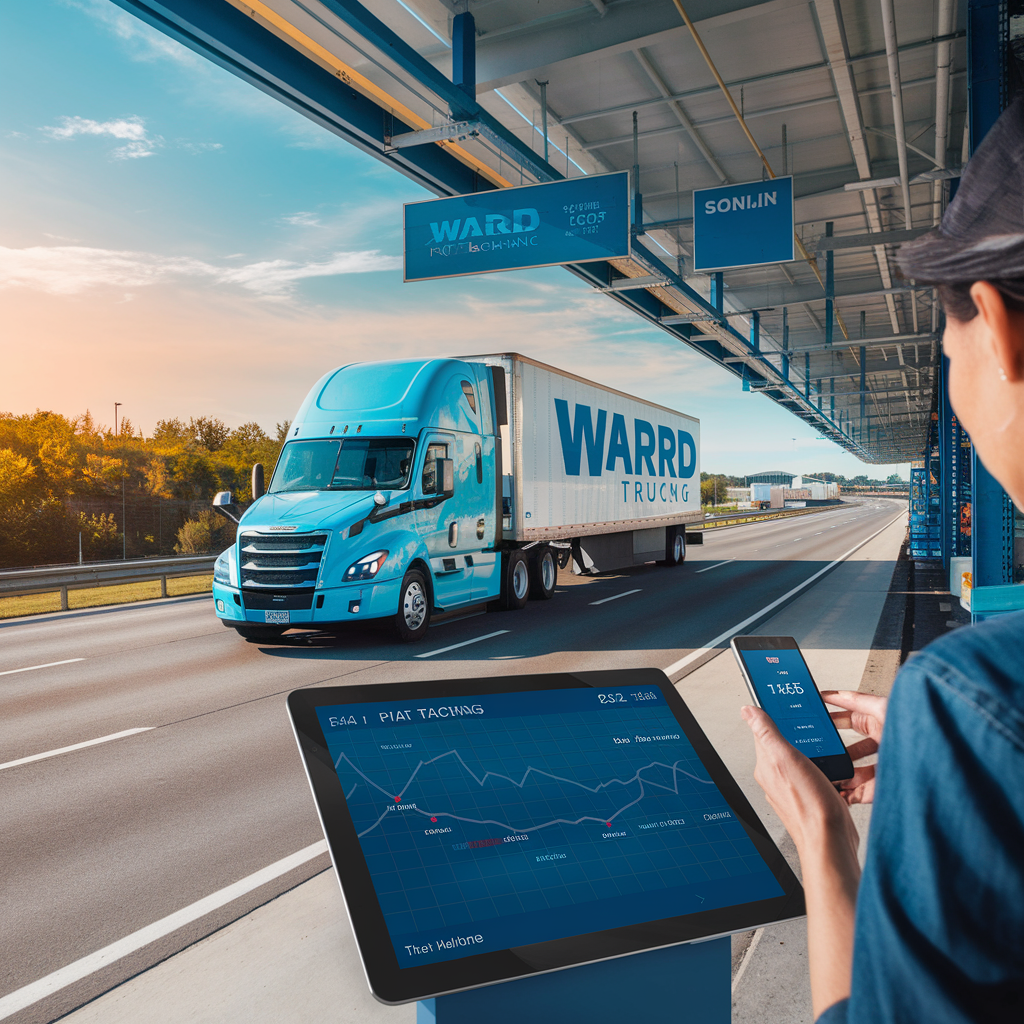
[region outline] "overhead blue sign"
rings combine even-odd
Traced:
[[[404,281],[413,281],[627,257],[630,253],[630,213],[628,172],[617,172],[407,204],[404,208]]]
[[[694,270],[704,272],[723,269],[794,261],[794,221],[793,178],[790,176],[694,191]]]

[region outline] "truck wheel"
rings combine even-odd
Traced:
[[[425,635],[429,625],[430,613],[429,593],[426,579],[419,570],[411,569],[406,573],[401,586],[398,610],[394,619],[394,626],[399,639],[404,642],[415,642],[421,640]]]
[[[524,552],[518,549],[513,549],[502,554],[502,580],[500,600],[502,610],[517,610],[525,607],[530,595],[530,575],[527,557]]]
[[[267,642],[275,640],[282,636],[287,630],[282,627],[249,625],[247,626],[234,626],[239,635],[248,641]]]
[[[529,598],[537,600],[549,600],[554,596],[557,577],[557,571],[555,557],[551,548],[544,546],[538,549],[539,553],[529,562],[530,579]]]
[[[668,527],[667,531],[666,544],[666,558],[658,564],[670,567],[678,566],[684,562],[686,554],[685,537],[685,528]]]

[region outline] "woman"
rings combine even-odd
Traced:
[[[827,692],[826,701],[843,709],[832,719],[866,737],[849,748],[854,760],[879,750],[878,767],[863,767],[837,791],[811,763],[783,739],[763,711],[747,706],[742,712],[754,735],[757,754],[755,777],[795,841],[801,862],[807,903],[809,959],[814,1012],[819,1024],[860,1024],[1024,1021],[1024,613],[1011,613],[952,633],[932,644],[901,669],[890,700],[854,692]],[[1019,508],[1024,509],[1024,100],[1018,100],[1002,115],[973,158],[938,230],[902,249],[900,259],[908,278],[937,285],[947,317],[942,346],[949,359],[949,400],[985,464]],[[864,879],[857,863],[857,837],[847,805],[874,802]]]

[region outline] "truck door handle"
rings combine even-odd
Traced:
[[[448,532],[448,542],[450,547],[456,547],[458,543],[458,521],[454,521],[449,525]]]
[[[484,538],[485,530],[485,518],[478,518],[476,525],[476,531],[477,539],[481,540]]]

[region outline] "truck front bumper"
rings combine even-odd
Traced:
[[[317,590],[312,597],[312,607],[287,610],[287,625],[299,627],[388,617],[397,613],[401,578],[382,581],[372,581],[335,588]],[[269,620],[267,610],[246,608],[244,591],[214,582],[212,590],[216,613],[226,625],[241,624],[283,624],[280,612],[272,612]]]

